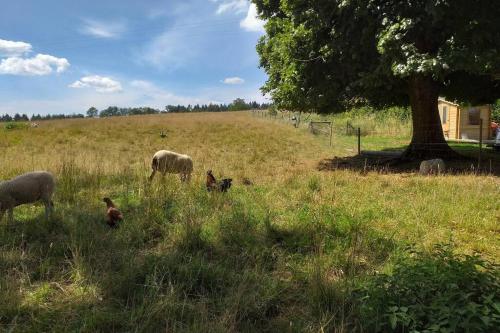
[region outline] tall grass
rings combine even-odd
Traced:
[[[27,205],[15,209],[15,224],[9,225],[2,221],[0,230],[0,329],[23,332],[68,331],[93,332],[128,331],[141,332],[174,331],[249,332],[370,331],[371,324],[363,320],[366,309],[360,307],[360,299],[378,290],[376,285],[363,294],[358,290],[380,272],[390,272],[401,257],[411,256],[405,249],[410,245],[424,253],[431,253],[436,243],[453,241],[457,254],[479,254],[485,260],[496,261],[500,252],[498,218],[500,185],[495,177],[457,176],[424,177],[409,175],[360,174],[349,171],[320,172],[315,169],[320,159],[347,152],[339,141],[332,149],[322,140],[282,123],[263,120],[246,113],[208,114],[204,113],[42,122],[39,128],[10,131],[0,129],[0,180],[27,171],[45,168],[57,177],[56,212],[51,222],[43,221],[43,207]],[[189,154],[193,157],[195,169],[192,183],[182,184],[174,174],[147,182],[151,155],[158,149],[169,149]],[[204,186],[206,169],[213,169],[216,177],[231,176],[235,183],[228,193],[207,193]],[[111,196],[126,217],[118,229],[109,229],[104,221],[104,196]],[[249,178],[254,185],[244,185],[243,178]],[[160,130],[166,131],[167,138],[160,138]]]
[[[309,113],[293,114],[295,117],[300,118],[300,125],[303,127],[308,126],[309,121],[328,121],[332,122],[335,134],[355,135],[357,128],[360,128],[362,136],[410,138],[412,130],[410,109],[401,107],[394,107],[383,109],[377,109],[370,107],[360,107],[351,109],[345,112],[334,114],[319,114]],[[289,121],[292,115],[287,112],[278,112],[274,115],[269,116]],[[262,114],[266,111],[257,111]]]

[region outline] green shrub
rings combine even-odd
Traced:
[[[500,327],[500,287],[498,266],[483,260],[477,256],[463,256],[455,255],[450,246],[437,246],[431,254],[418,252],[400,259],[395,264],[392,275],[380,274],[369,280],[362,288],[359,296],[362,322],[368,325],[367,330],[373,332],[493,332]]]
[[[494,121],[498,123],[500,123],[500,100],[496,100],[498,101],[493,105],[492,112],[492,121]]]
[[[4,125],[4,128],[7,130],[23,129],[28,128],[28,124],[23,122],[9,122]]]

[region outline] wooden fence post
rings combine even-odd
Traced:
[[[482,156],[482,149],[483,125],[483,120],[481,117],[480,122],[480,126],[479,143],[479,147],[478,164],[478,170],[480,173],[481,168]]]
[[[360,127],[358,127],[357,132],[357,137],[358,141],[357,139],[358,147],[358,155],[361,155],[361,134]]]
[[[330,148],[332,145],[332,138],[333,128],[333,124],[334,123],[330,122],[330,143],[329,141]]]

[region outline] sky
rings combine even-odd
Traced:
[[[148,106],[162,109],[169,104],[183,104],[228,103],[238,97],[259,102],[267,101],[259,89],[266,80],[265,72],[258,67],[259,59],[255,49],[256,42],[264,34],[263,23],[257,16],[256,7],[247,0],[99,0],[74,1],[60,0],[15,0],[0,3],[0,114],[24,113],[28,114],[83,113],[91,106],[101,109],[115,105],[121,107]]]

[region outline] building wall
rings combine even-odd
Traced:
[[[484,141],[490,138],[490,123],[491,111],[489,106],[476,106],[472,107],[464,107],[460,108],[459,139],[466,139],[479,140],[480,136],[480,124],[471,124],[470,120],[470,110],[473,109],[478,110],[479,116],[483,123],[483,128],[482,137]]]
[[[471,107],[461,107],[456,104],[440,99],[438,102],[438,108],[444,135],[448,139],[462,139],[479,140],[480,125],[472,124],[470,122],[469,112],[470,108],[478,110],[479,118],[483,120],[483,140],[491,139],[490,138],[491,107],[487,105]],[[446,107],[446,120],[444,123],[443,119],[445,112]]]
[[[449,134],[448,138],[452,139],[456,139],[458,136],[458,132],[459,112],[459,108],[456,106],[450,106],[449,117],[449,123],[450,121],[449,128]]]
[[[443,131],[445,138],[453,139],[457,139],[457,126],[458,112],[458,108],[455,104],[447,102],[448,101],[439,100],[438,104],[439,114]],[[443,118],[446,116],[446,119]]]

